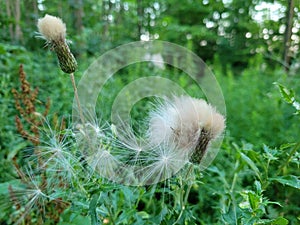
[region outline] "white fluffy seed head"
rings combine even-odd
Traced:
[[[208,132],[210,139],[213,139],[222,133],[225,127],[225,118],[215,110],[216,109],[201,99],[197,99],[187,96],[181,96],[179,97],[174,97],[159,106],[157,110],[150,115],[149,128],[149,138],[152,144],[160,145],[163,142],[175,142],[176,145],[181,148],[189,148],[195,146],[199,138],[202,131]]]
[[[53,41],[57,41],[62,39],[64,40],[66,36],[66,26],[60,18],[46,14],[45,17],[42,18],[38,20],[38,24],[37,24],[39,32],[43,35],[46,40],[50,42]]]

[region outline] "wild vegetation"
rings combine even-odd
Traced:
[[[3,12],[0,16],[1,33],[0,58],[0,224],[57,224],[61,225],[80,224],[281,224],[296,224],[300,222],[299,138],[300,106],[299,51],[300,5],[298,0],[280,1],[254,0],[250,1],[228,0],[211,1],[207,0],[195,1],[132,1],[110,0],[31,1],[7,0],[0,3]],[[222,144],[216,157],[207,169],[203,170],[198,166],[189,163],[173,176],[155,184],[136,186],[129,186],[108,180],[87,164],[79,148],[80,143],[72,126],[72,110],[74,91],[69,75],[61,71],[52,48],[45,46],[45,40],[37,38],[37,20],[47,14],[58,16],[66,23],[68,42],[79,66],[74,75],[77,84],[91,63],[108,50],[133,41],[164,40],[183,46],[201,57],[213,72],[222,90],[226,104],[226,127]],[[97,103],[99,122],[92,125],[101,130],[110,132],[109,140],[115,140],[113,127],[110,123],[110,114],[114,100],[123,87],[141,77],[159,76],[174,81],[195,99],[204,97],[195,84],[184,72],[170,66],[161,71],[147,63],[137,63],[119,71],[103,87]],[[137,102],[131,111],[132,125],[136,133],[146,131],[143,126],[156,103],[155,98],[149,97]],[[119,150],[121,144],[111,145],[107,140],[103,145]]]

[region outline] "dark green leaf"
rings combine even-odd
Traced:
[[[242,153],[240,153],[240,154],[242,158],[250,167],[255,173],[258,178],[260,178],[260,174],[259,170],[255,164],[249,157]]]
[[[99,222],[96,210],[97,204],[98,204],[99,194],[94,194],[91,199],[89,207],[89,211],[91,218],[91,225],[99,225]]]

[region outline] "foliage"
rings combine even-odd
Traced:
[[[269,108],[275,102],[270,110],[276,116],[275,110],[282,112],[281,106],[287,113],[292,114],[292,108],[290,108],[280,100],[280,93],[271,82],[277,80],[288,83],[288,77],[282,79],[282,73],[272,76],[260,68],[252,68],[247,70],[239,77],[231,76],[227,77],[217,76],[222,85],[226,98],[240,105],[239,112],[247,114],[240,99],[243,93],[263,96],[268,90],[272,92],[267,99],[263,101],[250,98],[247,107],[251,104],[258,106],[257,111],[263,111],[263,114],[258,113],[250,120],[250,124],[245,123],[241,124],[241,119],[233,117],[236,106],[228,103],[228,134],[216,159],[213,166],[202,172],[195,170],[194,177],[187,174],[187,168],[177,176],[155,186],[143,187],[129,187],[115,184],[101,178],[95,174],[91,177],[85,175],[90,173],[74,160],[72,166],[75,170],[74,176],[63,175],[72,179],[53,192],[53,188],[48,189],[47,198],[40,198],[46,206],[45,217],[50,225],[54,218],[50,219],[52,203],[56,199],[63,199],[67,207],[61,215],[59,224],[77,224],[85,223],[97,224],[98,219],[102,223],[125,224],[172,224],[178,219],[177,223],[224,224],[279,224],[296,223],[297,219],[293,216],[299,210],[297,204],[300,199],[295,198],[299,190],[299,175],[298,171],[299,161],[299,143],[279,144],[284,142],[275,143],[279,148],[262,145],[263,142],[271,144],[274,139],[278,141],[281,135],[289,135],[293,138],[297,128],[291,128],[280,133],[274,131],[265,132],[265,139],[260,135],[243,140],[254,142],[254,145],[243,142],[237,137],[239,129],[244,128],[243,135],[253,126],[261,125],[255,120],[264,121],[269,116],[267,108],[263,108],[267,103]],[[1,194],[5,199],[10,198],[9,187],[18,190],[24,188],[11,166],[7,166],[11,171],[10,178],[3,174],[4,181],[1,185]],[[15,151],[3,151],[7,160],[2,161],[3,165],[8,163],[15,156],[21,156],[25,153],[19,150],[24,148],[24,141]],[[291,103],[298,100],[290,101],[295,92],[280,85],[280,89],[283,94],[284,99]],[[13,217],[8,220],[8,215],[12,212],[10,208],[4,207],[2,214],[3,221],[12,221]],[[113,82],[112,86],[122,88],[123,83],[121,75],[117,80]],[[69,150],[76,152],[76,143],[69,137]],[[36,181],[40,180],[38,172],[33,170],[28,174]],[[127,79],[135,79],[136,70],[128,70]],[[35,211],[37,206],[33,205],[31,218],[40,218],[38,211]],[[53,102],[62,101],[58,94],[51,96]],[[50,175],[49,186],[53,186],[57,179]],[[231,93],[240,86],[238,99]],[[182,87],[192,87],[190,83],[182,80]],[[48,134],[50,127],[42,127],[42,133]],[[266,84],[258,82],[260,76],[264,76]],[[47,86],[43,88],[40,82],[40,90],[46,90]],[[69,130],[64,130],[61,134],[67,134]],[[141,114],[136,114],[137,119],[141,118]],[[255,127],[257,131],[262,132],[261,128]],[[285,119],[297,119],[289,116]],[[14,128],[12,136],[17,134]],[[195,94],[192,88],[190,94]],[[139,67],[143,70],[148,67]],[[250,109],[253,113],[256,108]],[[13,105],[13,100],[8,105]],[[12,116],[16,113],[13,109]],[[239,115],[243,118],[248,116]],[[50,141],[44,140],[45,144]],[[266,75],[256,75],[261,73]],[[252,82],[251,87],[248,82]],[[108,90],[113,90],[108,86]],[[190,195],[185,194],[190,191]],[[10,145],[14,142],[6,144]]]
[[[7,43],[22,43],[32,50],[39,51],[35,38],[35,27],[37,18],[49,14],[61,17],[68,25],[68,35],[76,46],[74,50],[76,56],[84,57],[98,54],[117,46],[131,41],[160,39],[176,43],[185,46],[192,46],[194,52],[206,61],[212,61],[217,53],[222,59],[223,73],[227,73],[228,67],[237,74],[246,67],[253,56],[258,53],[262,53],[270,59],[265,61],[270,67],[277,64],[282,66],[283,43],[286,24],[287,2],[279,0],[272,1],[266,0],[252,0],[245,2],[237,0],[226,1],[222,0],[213,1],[205,0],[191,0],[184,2],[177,0],[172,0],[167,2],[159,0],[155,1],[143,1],[121,0],[113,1],[105,0],[101,1],[93,0],[46,1],[32,1],[9,2],[1,2],[1,6],[7,10],[0,18],[0,25],[5,28],[0,37]],[[293,0],[295,12],[291,40],[291,46],[289,54],[291,58],[290,68],[300,69],[297,60],[299,56],[299,7],[298,0]],[[17,5],[22,16],[20,21],[16,18]],[[21,34],[17,35],[17,29],[21,30]]]
[[[25,224],[57,224],[61,225],[82,224],[278,224],[299,224],[300,197],[299,150],[299,101],[300,82],[299,77],[299,4],[295,4],[295,11],[290,70],[284,71],[282,59],[286,1],[187,1],[183,3],[177,0],[165,1],[107,1],[82,0],[55,1],[21,1],[21,22],[6,12],[0,15],[0,25],[4,28],[0,35],[0,194],[0,224],[12,224],[19,221]],[[223,91],[227,109],[227,130],[219,153],[210,167],[202,171],[198,168],[184,167],[176,176],[155,185],[132,187],[114,183],[101,177],[84,164],[71,128],[71,116],[73,93],[67,76],[60,71],[52,52],[43,50],[43,42],[34,37],[36,19],[46,13],[61,16],[68,26],[68,38],[72,39],[71,48],[78,60],[79,69],[76,75],[78,80],[89,64],[100,54],[120,44],[137,40],[160,39],[175,42],[192,50],[210,64]],[[37,151],[31,143],[20,136],[15,125],[15,116],[19,113],[16,109],[12,89],[19,89],[18,72],[19,65],[23,63],[31,88],[39,88],[39,95],[34,102],[37,109],[42,110],[49,96],[51,100],[50,116],[39,124],[39,134],[42,152]],[[123,69],[104,86],[97,106],[104,120],[109,120],[111,106],[115,97],[124,86],[140,76],[161,76],[176,82],[192,96],[203,97],[194,81],[177,69],[169,68],[162,72],[157,70],[150,64],[140,63]],[[138,133],[140,124],[152,107],[153,98],[147,98],[137,103],[132,110],[133,126]],[[272,19],[268,10],[261,13],[265,19],[258,21],[253,19],[262,3],[275,2],[281,6],[277,11],[277,19]],[[14,31],[19,24],[23,35],[17,39]],[[1,1],[0,6],[4,9],[7,3],[15,4],[19,1]],[[58,146],[62,149],[61,156],[57,157]],[[10,35],[10,27],[14,35]]]

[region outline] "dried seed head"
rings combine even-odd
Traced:
[[[66,26],[60,18],[46,14],[45,17],[38,20],[38,24],[37,24],[39,32],[44,36],[47,41],[51,42],[53,41],[64,40],[66,36]]]
[[[46,40],[51,47],[56,53],[59,61],[59,64],[62,70],[66,73],[74,73],[77,67],[77,63],[75,58],[71,52],[65,38],[66,38],[66,26],[60,18],[46,14],[44,18],[39,19],[37,24],[38,28],[39,31]]]
[[[194,163],[200,163],[200,161],[204,155],[210,141],[222,133],[225,127],[225,118],[215,110],[215,108],[208,104],[203,100],[194,98],[187,96],[182,96],[180,97],[175,97],[164,103],[153,113],[150,115],[149,134],[150,141],[154,144],[159,145],[162,143],[170,143],[172,142],[183,150],[190,151],[190,160]]]

